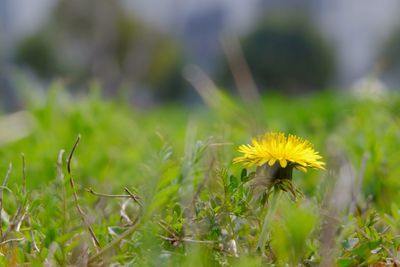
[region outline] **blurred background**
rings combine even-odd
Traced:
[[[346,90],[362,86],[367,81],[377,88],[395,89],[399,87],[400,77],[400,2],[396,0],[338,0],[334,1],[316,0],[167,0],[160,1],[56,0],[0,0],[0,112],[9,112],[23,108],[26,95],[40,98],[54,80],[59,80],[73,95],[85,94],[93,81],[98,82],[104,97],[117,97],[127,99],[134,105],[146,107],[171,101],[191,104],[197,101],[199,79],[208,79],[224,90],[250,99],[269,91],[285,94],[305,94],[326,89]]]

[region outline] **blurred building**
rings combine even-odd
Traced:
[[[378,1],[370,0],[336,0],[334,1],[322,0],[320,1],[314,1],[315,15],[316,20],[322,29],[333,42],[338,52],[339,60],[339,78],[342,84],[346,86],[350,85],[367,75],[375,71],[376,65],[380,64],[379,59],[382,50],[389,37],[400,25],[400,1],[394,0],[382,0]]]

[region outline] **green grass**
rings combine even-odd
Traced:
[[[247,105],[236,99],[218,93],[214,96],[218,104],[209,107],[200,105],[193,108],[176,105],[162,106],[143,111],[131,107],[123,101],[103,101],[94,89],[88,97],[74,98],[64,92],[61,86],[54,85],[43,103],[27,102],[27,110],[33,117],[34,122],[29,135],[24,138],[0,145],[0,177],[5,177],[9,163],[13,165],[3,197],[3,231],[8,233],[1,240],[25,239],[0,245],[2,264],[28,263],[34,266],[42,266],[44,262],[57,265],[83,265],[100,250],[106,248],[105,253],[90,263],[95,265],[116,263],[131,266],[246,266],[285,265],[324,266],[365,266],[381,263],[392,263],[398,256],[400,217],[399,203],[400,175],[400,149],[400,99],[396,94],[381,100],[360,100],[344,93],[323,92],[313,96],[293,98],[267,94],[260,102]],[[267,131],[281,131],[298,135],[311,141],[327,163],[326,170],[294,173],[294,183],[305,195],[295,202],[285,193],[278,201],[274,215],[270,220],[267,244],[261,251],[256,249],[266,209],[261,202],[253,199],[248,184],[253,168],[243,171],[242,166],[231,164],[238,145],[249,142],[252,137]],[[94,246],[88,231],[76,208],[66,166],[68,156],[79,133],[82,137],[70,163],[80,204],[102,248]],[[88,187],[102,194],[126,195],[125,187],[139,197],[142,207],[129,198],[99,197],[87,192]],[[18,209],[20,225],[7,232]],[[25,159],[26,193],[23,186],[22,152]],[[61,149],[65,150],[61,165],[56,163]],[[122,240],[110,249],[106,247],[116,240]],[[39,250],[35,251],[32,235]],[[130,231],[129,235],[121,236],[125,231]]]

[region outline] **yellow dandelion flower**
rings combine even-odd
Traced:
[[[238,150],[240,152],[244,154],[234,159],[234,163],[242,163],[247,166],[262,166],[266,164],[273,167],[277,162],[283,170],[288,167],[297,169],[305,172],[307,168],[324,169],[325,164],[318,152],[315,151],[311,143],[296,136],[290,134],[286,137],[284,133],[267,133],[259,138],[254,138],[251,144],[241,145]]]

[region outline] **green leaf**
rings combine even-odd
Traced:
[[[245,168],[243,168],[241,172],[241,173],[240,177],[242,182],[246,182],[247,181],[249,177],[247,175],[247,169]]]
[[[338,263],[338,267],[343,267],[354,266],[356,265],[356,261],[354,259],[344,258],[345,259],[340,259],[336,262]]]

